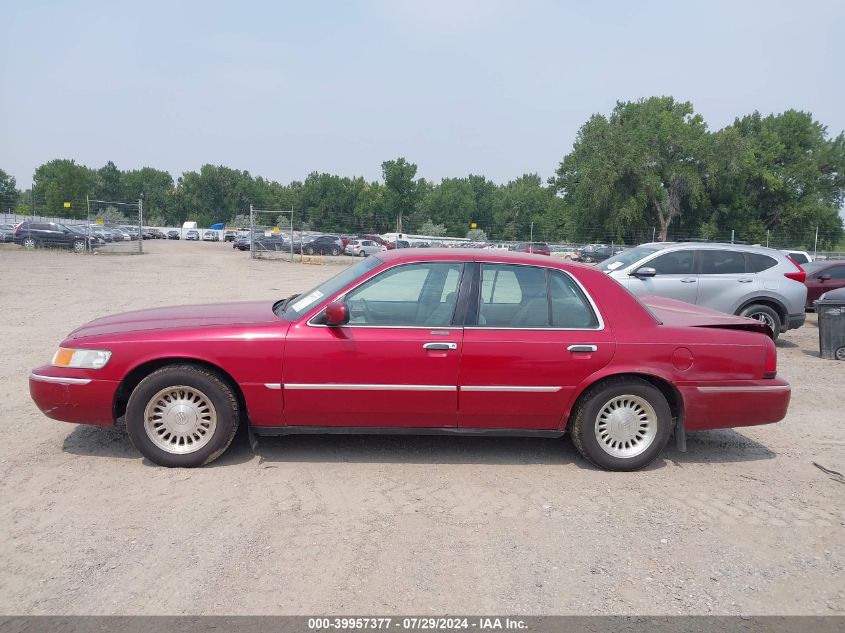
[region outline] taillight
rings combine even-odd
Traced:
[[[22,222],[18,224],[17,224],[15,228],[15,236],[17,236],[20,234],[20,230],[23,223]]]
[[[767,336],[766,339],[766,348],[764,352],[765,357],[764,362],[763,378],[775,378],[777,374],[777,349],[773,340]]]
[[[799,282],[800,283],[804,283],[806,279],[806,273],[797,262],[795,262],[789,255],[787,258],[796,268],[798,272],[790,272],[784,273],[784,276],[788,278]]]

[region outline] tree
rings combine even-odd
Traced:
[[[140,169],[123,172],[121,176],[122,195],[126,202],[134,202],[143,197],[143,208],[145,217],[150,216],[158,216],[163,217],[166,223],[174,225],[181,223],[185,218],[177,216],[174,206],[174,181],[169,172],[149,167],[144,167]]]
[[[20,197],[20,193],[17,188],[15,178],[4,171],[0,168],[0,211],[6,212],[16,208]]]
[[[124,193],[122,183],[122,173],[112,161],[108,161],[106,165],[97,170],[96,175],[96,183],[94,196],[97,200],[113,202],[124,202]]]
[[[609,118],[596,114],[580,129],[572,151],[560,164],[555,182],[577,218],[592,228],[601,228],[611,237],[622,238],[626,232],[642,231],[655,222],[659,227],[659,240],[666,240],[671,224],[684,213],[696,208],[704,196],[705,157],[708,137],[705,123],[688,102],[678,103],[671,97],[652,97],[635,102],[619,102]]]
[[[486,242],[488,238],[486,232],[481,229],[472,229],[467,232],[466,237],[472,241]]]
[[[502,239],[514,240],[528,238],[532,221],[542,228],[540,233],[545,234],[563,233],[563,221],[558,212],[560,207],[553,187],[544,185],[538,174],[525,174],[519,178],[509,182],[497,190],[494,203],[493,218],[494,234]],[[557,227],[557,231],[551,230]]]
[[[429,219],[424,222],[420,225],[419,232],[422,235],[435,237],[439,237],[447,235],[447,229],[445,225],[441,224],[436,224]]]
[[[402,223],[403,215],[410,214],[414,209],[418,199],[418,184],[414,179],[417,172],[417,164],[408,163],[405,158],[401,157],[395,160],[386,161],[382,163],[382,171],[385,184],[385,202],[386,210],[397,218],[398,231],[402,232]]]
[[[829,140],[825,127],[808,113],[790,110],[783,113],[764,117],[758,112],[736,119],[734,123],[713,135],[707,191],[712,206],[704,229],[714,235],[727,235],[732,229],[744,240],[762,242],[772,233],[775,242],[784,246],[809,248],[813,246],[817,226],[821,246],[832,248],[843,238],[842,220],[839,214],[845,192],[845,134]]]
[[[93,193],[96,179],[95,173],[85,166],[76,164],[74,160],[64,159],[56,159],[40,166],[35,170],[34,179],[36,210],[49,215],[60,215],[81,218],[87,215],[85,199]],[[70,210],[64,207],[65,201],[72,204]]]

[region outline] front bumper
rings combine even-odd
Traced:
[[[695,385],[678,385],[684,402],[684,425],[686,430],[691,431],[748,426],[773,423],[782,420],[786,415],[791,396],[791,388],[788,382],[779,378],[746,381],[737,381],[726,384],[699,383]]]
[[[806,314],[807,313],[803,312],[799,314],[792,314],[788,315],[786,325],[784,331],[798,328],[804,325],[806,318]]]
[[[29,378],[30,395],[37,406],[46,416],[60,421],[103,426],[112,426],[114,422],[113,407],[114,397],[120,382],[91,378],[94,371],[82,370],[70,370],[48,366],[44,366],[33,370]]]

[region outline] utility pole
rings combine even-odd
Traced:
[[[814,254],[814,261],[817,257],[818,235],[819,228],[817,225],[815,233]]]
[[[770,231],[771,230],[767,229],[767,233],[766,246],[768,249],[769,245],[769,237]]]
[[[254,209],[252,204],[250,204],[250,257],[255,260],[254,234],[255,232],[254,219]]]
[[[734,242],[735,236],[735,230],[732,229],[731,234],[731,244],[735,243]]]
[[[139,254],[143,254],[143,199],[144,195],[143,192],[138,200],[138,219],[139,231],[138,250]]]

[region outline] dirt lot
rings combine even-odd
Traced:
[[[23,614],[302,614],[336,613],[696,614],[845,614],[845,485],[812,464],[845,473],[845,364],[818,359],[816,318],[779,342],[780,373],[793,383],[793,403],[787,420],[777,425],[692,435],[687,454],[674,451],[643,473],[616,474],[597,471],[578,457],[569,439],[305,436],[261,440],[255,455],[241,433],[228,453],[212,466],[192,471],[157,468],[139,458],[123,431],[71,425],[46,419],[30,401],[26,384],[30,369],[49,360],[64,335],[78,324],[107,313],[166,304],[276,297],[307,288],[339,268],[253,260],[221,243],[152,242],[145,257],[25,252],[12,245],[0,246],[3,352],[0,367],[0,468],[0,612]]]

